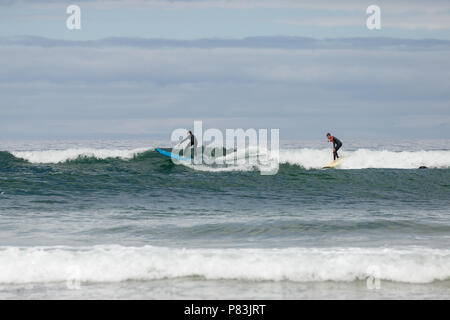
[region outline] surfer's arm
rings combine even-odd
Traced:
[[[180,145],[191,137],[187,136],[186,138],[180,141],[177,145]]]
[[[340,148],[342,146],[342,142],[338,139],[336,137],[334,141],[333,139],[333,147],[336,148]]]

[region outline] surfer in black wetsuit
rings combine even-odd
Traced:
[[[337,138],[333,136],[329,133],[327,133],[327,135],[328,141],[333,143],[333,154],[334,160],[338,159],[339,157],[337,152],[342,146],[342,142]]]
[[[180,145],[187,140],[191,139],[190,140],[186,147],[185,147],[183,152],[183,156],[186,156],[189,149],[193,147],[194,149],[194,155],[196,155],[197,141],[196,137],[193,134],[189,129],[187,137],[178,143],[178,145]]]

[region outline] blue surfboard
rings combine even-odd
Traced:
[[[161,154],[167,157],[175,159],[182,161],[189,161],[192,159],[184,157],[183,157],[177,154],[172,153],[158,148],[154,149]]]

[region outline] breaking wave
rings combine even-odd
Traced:
[[[345,159],[336,169],[362,169],[373,168],[396,169],[416,169],[420,167],[435,168],[450,168],[450,151],[446,150],[432,151],[396,151],[360,149],[353,151],[341,151],[340,155]],[[258,169],[265,166],[273,167],[277,160],[281,164],[295,165],[307,169],[319,169],[332,162],[331,149],[313,149],[304,148],[300,149],[281,149],[278,155],[256,154],[252,152],[242,152],[224,156],[226,166],[221,167],[205,164],[189,166],[202,171],[226,171],[237,170],[248,171]],[[118,149],[87,149],[46,150],[42,151],[15,151],[8,153],[18,159],[22,159],[30,163],[39,164],[52,164],[79,161],[83,161],[87,159],[100,160],[117,159],[125,161],[133,161],[136,157],[153,158],[157,157],[163,159],[153,148],[142,148],[122,150]],[[256,156],[260,157],[257,163],[245,161],[251,159],[255,160]]]
[[[130,280],[151,280],[190,277],[206,279],[230,279],[260,281],[287,281],[306,282],[335,281],[349,282],[366,279],[371,276],[383,280],[408,283],[429,283],[435,281],[450,279],[450,250],[424,248],[416,247],[399,249],[387,248],[295,248],[273,249],[184,249],[148,246],[138,247],[126,247],[114,245],[78,248],[74,247],[0,247],[0,284],[59,282],[73,280],[84,282],[118,282]]]

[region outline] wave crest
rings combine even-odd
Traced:
[[[429,283],[434,281],[450,279],[450,250],[423,248],[391,249],[387,248],[296,248],[274,249],[183,249],[147,246],[140,247],[109,246],[79,248],[69,247],[0,247],[0,284],[58,282],[75,278],[82,282],[118,282],[130,280],[151,280],[186,277],[200,277],[206,279],[228,279],[262,281],[280,281],[284,280],[300,282],[337,281],[351,281],[364,280],[373,275],[382,280],[410,283]],[[377,274],[372,274],[373,270],[377,270]]]
[[[344,150],[339,152],[340,156],[345,157],[345,159],[339,167],[341,169],[361,169],[374,168],[397,169],[416,169],[423,166],[430,168],[450,168],[450,151],[443,150],[437,151],[393,151],[381,150],[383,151],[364,149],[359,149],[355,151],[346,151]],[[290,150],[280,150],[280,163],[296,165],[309,169],[318,169],[332,162],[332,154],[330,149],[292,149]]]
[[[354,151],[341,150],[340,155],[346,158],[337,169],[365,169],[369,168],[392,169],[416,169],[420,167],[435,168],[450,168],[450,150],[424,151],[396,151],[359,149]],[[281,149],[277,158],[265,152],[257,154],[245,152],[237,155],[237,163],[229,163],[224,167],[220,167],[203,164],[189,167],[204,171],[232,171],[236,170],[247,171],[256,170],[252,163],[248,164],[245,160],[250,158],[259,157],[257,168],[272,167],[277,159],[281,165],[296,165],[306,169],[320,169],[332,162],[332,154],[330,149],[315,149],[304,148],[300,149]],[[113,159],[118,159],[126,161],[132,160],[137,157],[144,156],[148,151],[152,157],[164,159],[151,148],[121,149],[86,149],[47,150],[39,151],[15,151],[10,153],[16,158],[25,160],[31,163],[53,164],[88,159],[100,160]],[[233,158],[235,154],[230,154],[226,158]]]
[[[154,149],[144,148],[138,148],[129,150],[113,149],[98,149],[84,148],[82,149],[50,150],[36,151],[24,151],[10,152],[17,158],[24,159],[31,163],[41,163],[45,164],[56,163],[62,163],[76,160],[82,158],[92,158],[102,160],[112,158],[118,158],[124,160],[129,160],[138,155],[147,151],[151,151]]]

